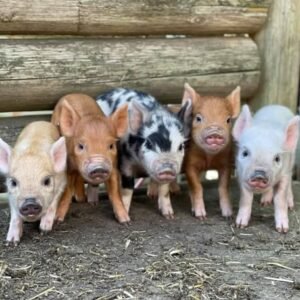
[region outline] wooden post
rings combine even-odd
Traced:
[[[253,110],[255,110],[266,104],[282,104],[287,106],[296,113],[299,76],[300,48],[300,0],[273,0],[269,13],[267,21],[263,29],[255,38],[258,44],[262,62],[262,70],[260,82],[260,86],[258,92],[251,103]]]

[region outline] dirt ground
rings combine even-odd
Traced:
[[[217,200],[217,191],[215,186],[208,185],[205,190],[206,205],[209,216],[206,222],[201,222],[191,216],[187,193],[176,196],[172,201],[177,217],[169,222],[157,213],[156,203],[139,194],[135,196],[131,211],[132,223],[129,227],[120,225],[114,220],[109,202],[103,199],[95,209],[87,204],[73,204],[71,212],[65,222],[57,227],[47,236],[40,236],[36,224],[26,224],[23,238],[20,245],[15,248],[6,247],[4,242],[0,244],[0,299],[195,299],[300,299],[300,183],[295,183],[294,188],[296,199],[296,210],[290,213],[290,232],[284,236],[274,231],[273,208],[262,208],[255,202],[251,226],[244,230],[235,229],[231,221],[226,221],[220,216]],[[4,241],[8,226],[9,214],[8,208],[0,209],[0,237]],[[234,187],[232,194],[235,211],[237,211],[238,189]]]

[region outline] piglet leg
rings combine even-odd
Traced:
[[[87,199],[88,203],[94,206],[98,205],[99,201],[99,194],[98,196],[99,187],[97,186],[93,186],[90,184],[88,184],[87,191]]]
[[[186,176],[188,183],[188,184],[190,191],[190,196],[192,207],[192,212],[195,216],[197,218],[201,220],[207,219],[206,218],[206,213],[205,206],[203,198],[203,190],[202,185],[200,182],[199,177],[200,175],[198,171],[190,166],[186,172]]]
[[[232,208],[229,196],[228,188],[230,177],[230,170],[229,168],[225,168],[220,170],[219,171],[219,185],[218,189],[219,193],[219,199],[222,216],[227,218],[232,216]]]
[[[55,219],[59,222],[63,222],[68,211],[70,207],[72,200],[72,190],[68,183],[61,198],[58,204],[56,215]]]
[[[158,195],[158,189],[159,191],[158,182],[157,184],[154,180],[150,179],[150,181],[147,187],[147,196],[152,199],[157,199]]]
[[[288,208],[292,210],[294,207],[294,198],[292,188],[292,180],[290,176],[289,181],[287,192]]]
[[[172,194],[176,194],[180,193],[181,189],[180,190],[180,185],[178,184],[176,180],[175,180],[171,182],[169,187],[170,189],[170,193]]]
[[[288,203],[287,198],[289,186],[289,180],[291,180],[287,177],[283,177],[279,183],[274,197],[275,222],[276,230],[281,233],[287,233],[289,228],[288,221]]]
[[[125,208],[121,198],[121,194],[120,189],[121,191],[119,173],[115,170],[113,170],[111,175],[109,179],[106,182],[106,187],[109,198],[112,204],[114,213],[117,219],[120,223],[126,223],[130,222],[130,218]]]
[[[52,229],[56,214],[57,205],[57,201],[58,200],[54,201],[53,202],[48,208],[45,214],[45,215],[42,216],[40,223],[40,230],[42,234],[45,234],[51,231]]]
[[[9,228],[6,239],[8,247],[9,245],[13,245],[16,246],[20,241],[23,231],[23,221],[18,214],[15,209],[11,207],[11,216]]]
[[[239,205],[239,209],[238,214],[236,218],[236,226],[240,228],[244,228],[249,225],[248,224],[250,220],[252,208],[253,197],[253,193],[249,191],[245,188],[241,186],[241,196]]]
[[[262,194],[261,200],[260,203],[261,206],[265,207],[272,204],[273,196],[273,188],[271,188],[271,189]]]
[[[134,178],[135,177],[122,175],[122,192],[121,190],[122,198],[122,202],[128,214],[130,209],[133,194],[134,188]]]
[[[74,195],[77,202],[85,202],[86,200],[85,189],[84,184],[84,180],[78,173],[74,179]]]
[[[167,219],[172,219],[174,218],[174,214],[171,202],[169,188],[169,184],[160,184],[158,187],[158,205],[159,209],[164,217]]]

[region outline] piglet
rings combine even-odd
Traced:
[[[70,94],[61,98],[54,109],[51,122],[59,128],[61,135],[65,136],[67,140],[68,162],[68,184],[57,211],[57,221],[63,221],[71,203],[73,194],[78,201],[84,201],[85,196],[84,185],[84,179],[91,187],[88,192],[88,202],[95,203],[98,196],[98,185],[104,182],[117,219],[120,223],[125,223],[130,221],[128,214],[123,205],[120,192],[120,176],[117,167],[117,139],[123,136],[127,129],[127,104],[121,107],[110,117],[106,117],[101,110],[94,99],[84,94]]]
[[[232,215],[232,209],[228,191],[228,186],[233,160],[233,145],[231,135],[232,120],[237,117],[240,111],[240,88],[238,87],[234,90],[227,97],[205,96],[199,95],[187,82],[184,87],[183,103],[190,100],[192,101],[192,116],[193,114],[191,137],[188,145],[186,151],[183,167],[188,183],[192,207],[192,213],[201,220],[206,219],[206,212],[203,197],[203,189],[199,179],[200,174],[205,171],[211,169],[217,170],[219,174],[219,198],[222,216],[229,217]]]
[[[55,217],[57,206],[66,184],[67,179],[65,170],[66,168],[66,157],[67,153],[65,139],[64,137],[60,137],[59,133],[55,126],[48,122],[41,121],[34,122],[25,127],[19,136],[13,149],[0,138],[0,171],[7,176],[6,180],[8,191],[11,217],[9,229],[7,236],[7,243],[15,245],[19,243],[23,230],[23,221],[32,222],[40,220],[40,229],[42,233],[51,231]]]
[[[262,108],[252,117],[251,113],[248,106],[244,105],[242,111],[233,128],[233,135],[238,144],[238,151],[236,159],[236,165],[241,192],[240,204],[236,222],[237,227],[243,228],[247,226],[250,220],[253,198],[253,194],[262,194],[261,203],[264,205],[274,201],[275,217],[275,225],[278,232],[286,233],[289,227],[288,222],[288,208],[293,208],[294,204],[291,184],[292,180],[291,178],[299,132],[299,125],[300,117],[295,115],[286,107],[279,105],[269,105]]]
[[[127,133],[120,141],[120,169],[122,176],[122,199],[127,211],[129,211],[131,203],[134,187],[134,179],[141,176],[150,178],[157,185],[158,203],[158,207],[164,217],[168,219],[174,218],[174,214],[171,202],[169,190],[169,185],[176,177],[181,169],[185,149],[184,148],[185,141],[189,134],[189,123],[191,112],[191,103],[187,102],[177,113],[173,113],[159,103],[152,95],[139,91],[123,88],[117,88],[97,97],[98,104],[107,116],[113,115],[118,107],[128,102],[128,129]]]

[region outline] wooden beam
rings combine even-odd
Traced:
[[[253,108],[257,109],[262,106],[268,104],[282,104],[287,106],[296,112],[299,77],[300,53],[300,0],[274,0],[270,10],[267,23],[263,30],[257,35],[256,39],[258,44],[262,62],[262,75],[260,85],[258,92],[251,103]]]
[[[32,40],[0,40],[0,111],[14,111],[43,110],[52,109],[59,98],[65,94],[73,92],[82,92],[95,96],[108,89],[121,86],[140,89],[151,93],[164,103],[177,103],[181,101],[184,81],[188,81],[197,89],[205,94],[228,94],[236,85],[241,85],[243,96],[249,98],[257,89],[260,72],[260,61],[255,43],[249,38],[221,38],[157,39],[124,39]]]
[[[50,34],[111,35],[146,35],[161,34],[212,35],[227,33],[253,33],[258,31],[265,21],[270,0],[258,0],[254,1],[244,0],[229,0],[225,1],[219,0],[145,0],[83,0],[79,1],[67,0],[33,0],[29,2],[25,0],[0,0],[0,33],[11,33],[31,34],[35,33]]]

